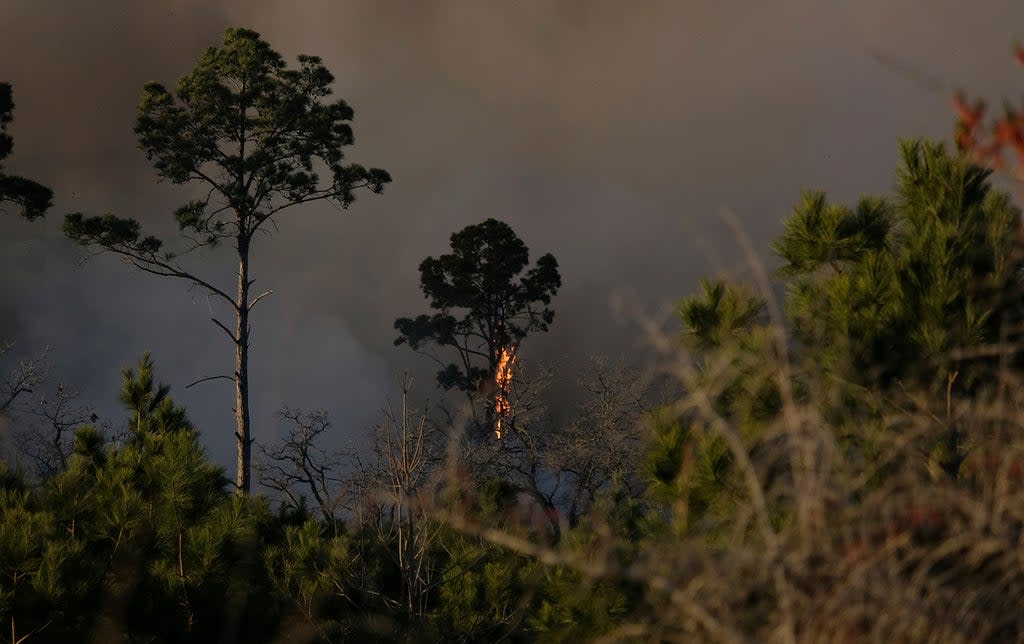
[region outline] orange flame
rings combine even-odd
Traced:
[[[511,404],[508,396],[512,377],[512,367],[516,359],[516,347],[501,348],[498,357],[498,362],[495,373],[496,390],[494,404],[494,409],[496,417],[495,429],[496,437],[501,440],[504,422],[511,412]]]

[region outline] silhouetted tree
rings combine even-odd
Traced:
[[[287,435],[272,446],[260,445],[262,456],[256,466],[260,484],[281,494],[287,507],[297,510],[304,508],[309,498],[314,502],[328,525],[337,527],[338,513],[345,500],[345,481],[337,471],[344,461],[351,459],[352,454],[339,450],[332,453],[326,452],[320,444],[322,437],[332,428],[327,411],[305,412],[285,407],[279,412],[280,418],[288,423]]]
[[[78,393],[67,388],[62,384],[58,384],[56,390],[42,396],[26,410],[33,419],[28,424],[26,430],[16,434],[16,444],[20,453],[32,462],[37,478],[45,481],[65,469],[73,449],[74,432],[78,427],[97,422],[98,417],[91,407],[78,403]]]
[[[5,203],[12,203],[21,209],[22,215],[29,220],[42,217],[52,204],[53,194],[51,190],[33,181],[19,176],[9,175],[4,172],[3,161],[11,154],[13,147],[13,138],[5,131],[12,120],[14,107],[12,87],[6,83],[0,83],[0,206]]]
[[[42,383],[45,377],[44,355],[37,360],[23,360],[7,375],[0,380],[0,413],[8,413],[21,396],[32,393],[37,386]],[[11,351],[14,343],[6,343],[0,347],[0,357],[4,356]]]
[[[237,453],[235,484],[242,494],[250,490],[251,453],[248,364],[251,311],[270,291],[251,296],[251,249],[256,234],[275,230],[279,213],[296,205],[323,200],[345,208],[353,202],[355,189],[366,188],[378,194],[391,179],[386,171],[343,164],[342,148],[354,142],[350,124],[354,111],[342,100],[326,102],[334,78],[317,57],[300,54],[298,69],[287,69],[284,60],[255,32],[243,29],[227,29],[222,47],[210,47],[193,70],[180,79],[173,93],[157,83],[146,84],[134,132],[159,176],[176,184],[195,183],[203,187],[203,196],[178,208],[174,214],[186,246],[181,252],[165,252],[162,240],[143,235],[138,221],[107,214],[96,218],[71,213],[65,220],[65,234],[79,243],[115,253],[140,270],[156,275],[183,279],[227,304],[235,321],[233,330],[215,318],[214,323],[230,338],[235,348],[235,372],[229,378],[234,381]],[[237,283],[234,293],[186,267],[180,260],[192,250],[216,246],[225,241],[231,243],[238,261]],[[320,173],[326,171],[328,179],[321,182]]]
[[[557,262],[551,254],[545,254],[523,274],[529,265],[529,249],[508,225],[493,218],[469,227],[451,235],[451,253],[425,259],[420,265],[421,289],[436,313],[397,319],[394,326],[400,334],[394,344],[408,343],[415,351],[432,345],[454,349],[458,361],[447,363],[432,355],[443,367],[437,375],[439,384],[446,389],[456,388],[467,393],[472,400],[476,392],[493,380],[503,352],[515,351],[523,339],[532,331],[547,331],[555,313],[548,306],[561,285]]]

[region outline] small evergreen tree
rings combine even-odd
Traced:
[[[969,392],[982,381],[993,362],[956,357],[967,350],[998,341],[1003,332],[1014,335],[1022,317],[1020,279],[1023,258],[1015,245],[1020,226],[1020,213],[1006,194],[992,190],[988,180],[991,171],[977,166],[964,157],[947,153],[940,144],[905,142],[900,146],[901,166],[896,200],[864,199],[854,209],[826,204],[824,194],[808,194],[786,223],[786,231],[775,247],[784,261],[781,272],[789,281],[789,309],[797,336],[835,375],[864,384],[871,382],[936,385],[943,389],[952,381],[955,391]]]

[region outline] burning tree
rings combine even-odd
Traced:
[[[463,390],[473,403],[485,399],[485,428],[500,437],[507,425],[511,407],[509,396],[513,366],[522,340],[532,331],[547,331],[555,313],[548,306],[561,285],[557,262],[551,254],[545,254],[529,269],[529,249],[508,225],[492,218],[481,223],[469,226],[451,236],[451,253],[426,259],[420,264],[421,288],[435,313],[395,320],[395,328],[400,334],[394,344],[408,343],[413,349],[430,356],[442,366],[436,378],[443,388]],[[446,362],[427,347],[448,347],[455,351],[456,361]]]
[[[495,434],[498,439],[502,439],[503,424],[506,423],[511,413],[511,402],[509,396],[512,378],[512,367],[515,363],[517,346],[516,347],[502,348],[499,353],[499,357],[494,379],[496,389],[494,403],[495,425]]]

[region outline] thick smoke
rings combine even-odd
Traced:
[[[3,327],[27,351],[48,345],[62,375],[98,403],[112,400],[120,369],[151,348],[160,374],[192,410],[215,454],[227,464],[231,440],[230,397],[223,382],[184,388],[184,384],[229,370],[231,351],[210,323],[206,297],[182,284],[139,275],[105,257],[77,266],[81,254],[57,230],[64,211],[133,215],[158,232],[168,232],[169,212],[189,195],[185,189],[156,182],[131,132],[141,85],[150,79],[172,84],[229,25],[254,28],[291,61],[298,52],[320,55],[338,78],[337,89],[356,109],[354,161],[387,168],[396,179],[383,197],[364,196],[348,212],[313,206],[288,214],[278,235],[256,247],[256,286],[276,290],[254,320],[253,395],[257,439],[271,436],[280,403],[329,408],[344,436],[358,442],[403,369],[417,373],[422,394],[429,393],[431,366],[408,350],[391,347],[393,319],[426,311],[415,268],[424,256],[444,252],[451,232],[489,217],[504,219],[538,255],[550,251],[561,261],[564,283],[552,332],[523,346],[522,360],[547,360],[572,373],[590,353],[633,358],[640,345],[636,329],[618,322],[608,308],[611,294],[627,291],[654,308],[693,291],[699,276],[743,273],[746,260],[717,214],[725,207],[735,213],[767,262],[769,242],[803,188],[826,189],[838,200],[889,191],[898,136],[948,137],[951,121],[947,99],[869,55],[879,51],[933,75],[994,95],[1011,93],[1017,78],[1009,56],[1019,3],[1008,0],[973,7],[952,0],[894,3],[878,0],[840,6],[813,0],[733,3],[714,8],[667,0],[630,6],[608,1],[541,3],[475,2],[116,2],[68,3],[8,0],[0,33],[0,75],[16,88],[14,170],[54,187],[58,204],[46,223],[29,224],[3,217]],[[231,266],[209,258],[208,269],[230,282]]]

